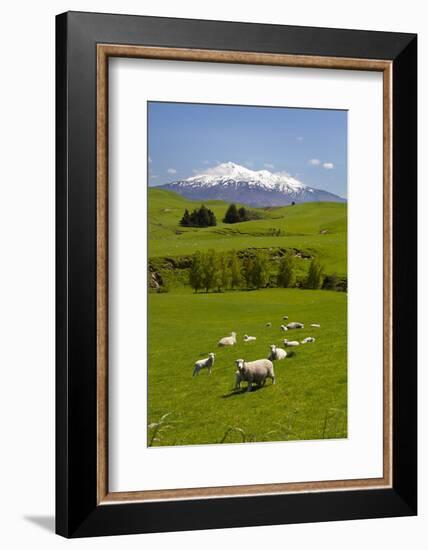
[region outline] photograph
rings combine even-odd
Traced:
[[[348,437],[347,291],[347,182],[348,114],[347,110],[147,101],[148,306],[147,337],[148,346],[147,447],[156,447],[342,439]]]

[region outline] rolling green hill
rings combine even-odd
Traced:
[[[347,294],[343,292],[294,288],[266,288],[258,290],[229,290],[225,292],[193,293],[188,284],[188,269],[195,251],[213,249],[220,251],[236,250],[238,254],[255,248],[264,249],[270,257],[271,274],[276,272],[280,254],[294,248],[296,275],[307,274],[310,257],[318,257],[327,273],[347,277],[347,205],[342,203],[312,203],[257,210],[261,219],[234,224],[221,223],[229,204],[221,201],[208,201],[203,203],[216,214],[218,226],[202,228],[185,228],[178,225],[185,209],[192,210],[200,205],[169,191],[151,188],[149,192],[149,271],[162,277],[164,291],[150,292],[148,296],[148,444],[154,446],[332,438],[347,437]],[[233,392],[237,357],[250,361],[268,357],[270,343],[282,346],[283,337],[301,340],[307,336],[316,336],[316,342],[292,348],[293,356],[275,363],[276,384],[263,387],[251,393]],[[212,374],[203,371],[192,379],[193,363],[210,352],[216,352],[216,358]],[[306,324],[303,330],[280,331],[284,315]],[[238,332],[237,345],[230,348],[217,348],[217,341],[232,331]],[[257,341],[243,343],[243,334],[256,335]],[[320,323],[322,328],[311,328],[310,323]]]
[[[217,218],[217,226],[204,228],[182,228],[179,223],[185,208],[192,210],[196,207],[200,206],[200,202],[190,201],[181,196],[169,191],[149,187],[148,191],[149,241],[149,258],[192,255],[196,250],[204,250],[211,248],[219,251],[244,249],[249,247],[256,248],[293,248],[318,257],[324,266],[326,273],[335,273],[346,277],[347,269],[347,205],[343,203],[310,203],[267,209],[256,209],[264,218],[236,224],[225,224],[221,222],[228,206],[224,201],[205,201],[205,205],[214,211]],[[280,230],[280,236],[273,235]]]

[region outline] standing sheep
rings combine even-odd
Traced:
[[[280,330],[284,331],[288,331],[288,329],[285,325],[281,325],[280,328]]]
[[[209,353],[208,357],[204,359],[198,360],[194,365],[193,373],[192,377],[198,374],[201,369],[207,368],[209,373],[210,374],[211,374],[213,363],[214,365],[215,354],[213,353]]]
[[[250,336],[246,334],[244,336],[244,342],[256,341],[254,340],[258,339],[254,336]]]
[[[290,341],[286,339],[283,340],[284,345],[288,346],[289,347],[293,347],[298,346],[301,344],[297,341]]]
[[[315,338],[313,337],[308,337],[304,338],[301,342],[301,344],[311,343],[315,342]]]
[[[235,387],[240,389],[240,384],[243,380],[248,382],[247,392],[252,391],[252,387],[253,383],[260,387],[264,385],[267,378],[271,379],[273,384],[275,384],[275,378],[273,365],[271,361],[267,359],[261,359],[246,363],[244,359],[239,359],[235,361],[238,368],[236,372],[236,382]]]
[[[304,324],[303,324],[299,322],[289,322],[287,326],[288,329],[300,329],[304,328]]]
[[[234,346],[236,343],[236,334],[235,332],[231,332],[230,336],[221,338],[219,342],[218,341],[218,346],[222,347],[229,346]]]
[[[282,360],[286,358],[287,356],[287,352],[281,348],[280,348],[275,345],[271,345],[270,348],[271,352],[269,356],[269,360]]]

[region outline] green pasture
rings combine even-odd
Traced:
[[[231,291],[224,293],[195,294],[182,288],[179,292],[148,295],[149,304],[148,425],[148,442],[153,445],[178,445],[334,438],[347,437],[347,294],[342,292],[276,288],[253,291]],[[307,336],[314,336],[317,342],[293,348],[294,356],[275,363],[276,385],[271,385],[269,380],[264,387],[249,393],[234,391],[235,361],[239,357],[249,361],[267,357],[270,343],[281,345],[284,337],[301,340]],[[192,379],[193,363],[210,352],[217,353],[211,376],[205,370]],[[319,206],[330,212],[322,223],[340,226],[340,214],[344,214],[343,205]],[[217,341],[232,331],[237,332],[238,344],[230,348],[217,348]],[[303,330],[279,331],[285,314],[292,320],[305,323]],[[285,224],[290,228],[298,226],[293,213]],[[256,342],[243,343],[244,334],[257,336]],[[309,215],[303,225],[316,233]],[[187,240],[176,238],[175,243],[185,249]],[[319,323],[322,328],[310,328],[310,323]],[[151,248],[163,239],[153,238]],[[293,211],[304,210],[304,206],[295,206]],[[332,213],[337,206],[336,219]]]

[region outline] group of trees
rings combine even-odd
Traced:
[[[217,252],[209,249],[206,253],[198,251],[194,254],[189,273],[189,285],[197,292],[201,290],[209,291],[214,290],[220,292],[229,288],[234,289],[238,288],[259,289],[270,285],[286,288],[296,286],[295,260],[289,253],[281,258],[277,274],[271,278],[269,257],[264,251],[257,251],[240,259],[235,251],[227,252]],[[322,267],[317,260],[313,259],[310,264],[307,276],[301,283],[304,288],[317,289],[322,287],[324,279]]]
[[[188,209],[186,209],[180,222],[180,225],[186,227],[200,227],[217,226],[217,221],[214,212],[203,205],[198,209],[194,209],[190,214]]]
[[[238,208],[233,202],[228,208],[226,212],[225,216],[222,223],[227,223],[231,224],[250,220],[252,217],[250,211],[243,207]]]
[[[188,209],[185,209],[184,213],[179,223],[184,227],[200,227],[217,226],[217,221],[214,212],[202,204],[200,208],[195,209],[190,213]],[[231,224],[250,220],[258,218],[259,214],[254,211],[249,210],[244,207],[238,208],[234,203],[230,204],[222,221]]]

